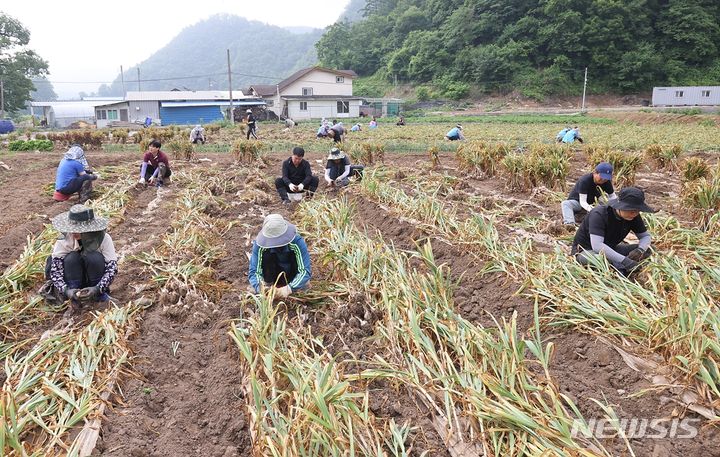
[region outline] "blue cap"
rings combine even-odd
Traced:
[[[600,162],[595,168],[595,172],[599,174],[602,179],[608,180],[612,180],[613,167],[610,163],[606,162]]]

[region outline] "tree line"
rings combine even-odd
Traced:
[[[331,67],[354,70],[361,76],[373,75],[389,80],[396,78],[416,84],[430,84],[450,94],[463,96],[471,84],[483,90],[520,90],[526,95],[540,98],[552,94],[575,93],[582,84],[586,66],[590,75],[589,90],[596,93],[616,93],[647,92],[657,85],[711,85],[720,82],[720,3],[716,0],[367,0],[360,21],[341,20],[329,27],[316,45],[321,64]]]

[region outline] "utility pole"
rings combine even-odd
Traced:
[[[230,51],[231,50],[227,49],[227,63],[228,71],[229,93],[229,102],[231,123],[234,124],[234,112],[233,107],[232,84],[231,72],[230,59]]]
[[[584,81],[583,92],[582,101],[581,112],[582,114],[585,110],[585,102],[586,94],[587,78],[587,74],[588,70],[586,66],[585,71]]]
[[[0,119],[4,119],[5,118],[4,97],[4,80],[0,79]]]
[[[124,75],[123,67],[121,64],[120,68],[122,88],[123,94],[124,99],[126,95],[126,90],[125,86]]]
[[[137,69],[138,87],[138,91],[141,92],[140,74],[140,69],[138,65]]]

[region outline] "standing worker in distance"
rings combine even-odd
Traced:
[[[254,139],[258,139],[256,132],[256,119],[253,114],[251,108],[246,110],[247,115],[246,122],[247,120],[248,129],[246,139],[250,139],[251,134]]]

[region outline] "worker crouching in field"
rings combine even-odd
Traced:
[[[57,201],[65,201],[69,199],[73,193],[78,193],[79,199],[79,203],[83,203],[91,197],[92,191],[92,181],[97,180],[97,175],[93,174],[85,157],[83,149],[78,145],[72,145],[64,155],[59,164],[56,174],[55,192],[53,198]]]
[[[332,148],[328,156],[324,177],[326,182],[329,187],[340,188],[348,185],[350,181],[349,178],[354,175],[361,179],[364,167],[360,165],[351,166],[349,159],[344,152],[337,148]]]
[[[594,172],[586,174],[580,177],[569,194],[568,199],[562,202],[561,207],[564,224],[574,226],[575,222],[575,214],[584,211],[590,212],[601,196],[601,191],[604,191],[608,196],[609,201],[616,198],[612,182],[613,166],[607,162],[601,162],[595,168]]]
[[[141,166],[139,183],[143,184],[147,183],[154,184],[158,187],[160,187],[167,183],[172,173],[170,168],[168,156],[160,150],[162,144],[157,140],[153,140],[149,145],[148,151],[143,155],[143,162]]]
[[[578,142],[583,143],[583,140],[580,135],[579,127],[575,126],[574,128],[567,131],[562,138],[560,142],[567,144],[572,144],[577,140]]]
[[[463,134],[463,129],[461,125],[457,124],[456,126],[449,131],[448,132],[445,137],[448,140],[452,141],[461,140],[465,140],[465,138]]]
[[[204,129],[201,125],[197,125],[190,131],[190,142],[194,144],[205,144],[206,139],[205,136]]]
[[[628,276],[637,270],[640,262],[648,258],[651,253],[651,237],[640,214],[642,212],[655,212],[645,202],[644,191],[634,187],[628,187],[621,190],[618,194],[618,198],[610,201],[607,206],[601,205],[592,209],[579,228],[574,239],[571,252],[581,264],[587,265],[593,256],[604,255],[610,264],[624,275]],[[628,244],[623,241],[631,230],[639,240],[639,244]]]
[[[275,180],[275,185],[281,199],[284,204],[289,204],[288,192],[295,193],[310,192],[311,196],[316,191],[319,184],[319,179],[312,175],[311,167],[308,161],[304,159],[305,152],[302,147],[295,147],[292,152],[292,156],[283,162],[282,167],[282,176]]]
[[[248,275],[251,288],[255,293],[261,292],[262,288],[268,286],[276,286],[276,294],[284,298],[299,290],[306,288],[311,277],[311,266],[308,248],[302,236],[298,234],[295,226],[289,223],[279,214],[271,214],[266,216],[261,230],[253,243],[253,248]]]
[[[51,255],[47,260],[45,273],[47,282],[40,291],[41,295],[50,302],[61,302],[67,299],[71,302],[71,312],[78,311],[82,305],[94,302],[108,302],[109,288],[118,270],[117,257],[112,239],[106,232],[108,219],[94,216],[93,209],[83,205],[73,205],[69,211],[54,217],[51,224],[64,235],[56,241]]]

